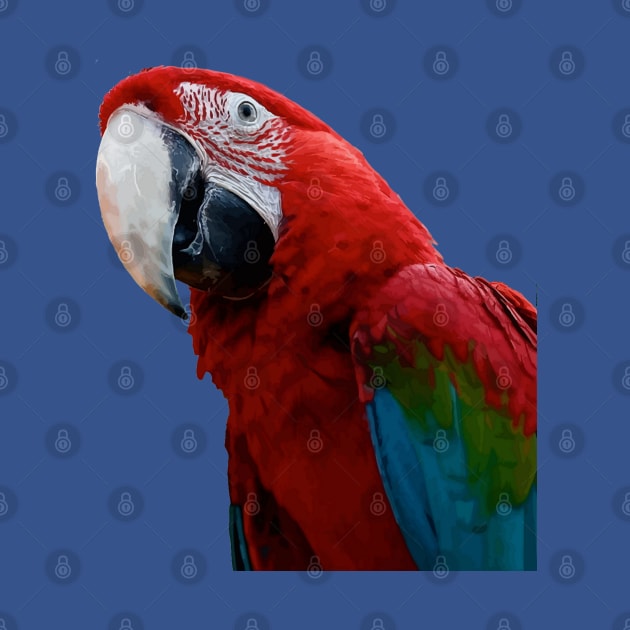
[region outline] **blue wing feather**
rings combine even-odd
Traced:
[[[438,557],[443,555],[450,570],[536,570],[535,524],[536,520],[536,484],[523,504],[487,515],[479,503],[478,494],[471,491],[464,445],[461,436],[462,415],[456,391],[451,385],[454,424],[448,436],[448,448],[433,448],[439,426],[429,409],[425,413],[426,423],[408,422],[399,403],[387,389],[376,390],[373,402],[367,406],[369,424],[376,457],[388,498],[412,556],[420,570],[432,570]]]

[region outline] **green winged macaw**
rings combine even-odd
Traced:
[[[445,264],[428,231],[357,150],[317,117],[279,93],[248,79],[208,70],[156,66],[124,79],[106,95],[100,110],[101,143],[97,162],[97,190],[104,223],[114,248],[137,254],[120,257],[137,284],[175,315],[190,318],[189,330],[198,359],[197,377],[208,373],[230,403],[226,437],[233,565],[235,569],[412,570],[522,570],[536,569],[536,310],[521,294],[501,283],[475,278]],[[189,308],[178,294],[176,279],[190,286]]]

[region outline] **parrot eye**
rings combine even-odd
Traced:
[[[242,101],[238,106],[237,112],[240,119],[244,122],[249,122],[247,123],[255,122],[257,118],[257,111],[254,105],[249,101]]]

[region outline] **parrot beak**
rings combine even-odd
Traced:
[[[270,275],[269,260],[276,240],[258,212],[234,193],[204,179],[201,168],[201,158],[190,142],[179,132],[146,112],[124,105],[111,115],[101,141],[97,158],[96,183],[102,218],[110,240],[126,269],[138,285],[155,300],[177,316],[187,319],[187,314],[177,290],[176,278],[197,289],[214,292],[236,299],[251,292],[252,287],[260,286]]]

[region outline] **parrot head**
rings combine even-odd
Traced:
[[[427,231],[355,148],[309,111],[262,84],[222,72],[161,66],[144,70],[121,81],[106,94],[100,109],[101,141],[97,157],[96,184],[103,222],[111,241],[127,270],[139,286],[171,312],[186,319],[186,310],[177,289],[176,279],[205,294],[241,301],[263,290],[275,276],[287,279],[302,269],[303,297],[314,285],[324,286],[323,276],[336,291],[362,273],[369,277],[389,275],[403,263],[441,260]]]

